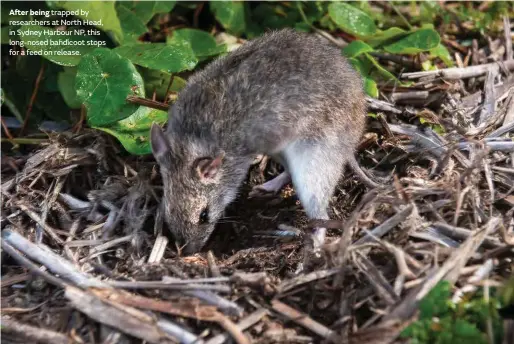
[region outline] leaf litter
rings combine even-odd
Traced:
[[[2,298],[4,339],[23,337],[47,343],[89,342],[212,343],[231,341],[238,343],[392,343],[414,318],[421,300],[443,279],[453,284],[453,300],[483,284],[498,285],[511,274],[514,249],[514,146],[513,139],[514,101],[512,45],[491,41],[488,47],[473,49],[473,56],[458,68],[400,74],[400,79],[414,82],[409,88],[380,86],[384,100],[368,99],[370,110],[376,114],[359,146],[360,162],[385,183],[383,187],[368,191],[347,171],[331,203],[332,220],[323,223],[330,231],[322,260],[297,276],[294,271],[302,259],[303,240],[312,224],[308,222],[291,186],[271,198],[247,198],[251,187],[280,173],[280,166],[266,160],[256,160],[238,200],[231,206],[202,253],[182,257],[162,220],[159,202],[163,190],[156,164],[151,156],[124,156],[119,143],[104,133],[88,129],[51,135],[48,142],[15,159],[2,159]],[[486,58],[485,50],[492,53],[501,49],[508,60]]]

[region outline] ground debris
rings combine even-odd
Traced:
[[[301,261],[305,235],[311,228],[292,189],[267,199],[247,198],[248,192],[259,179],[280,173],[276,164],[265,157],[251,170],[239,198],[230,208],[202,253],[187,257],[181,256],[160,216],[159,203],[163,188],[153,157],[122,156],[120,147],[109,135],[89,129],[53,135],[45,145],[2,165],[2,334],[45,343],[93,343],[101,337],[128,343],[223,343],[230,339],[238,343],[391,343],[412,319],[420,300],[443,278],[455,285],[454,300],[486,281],[495,284],[511,275],[514,238],[514,149],[513,136],[514,114],[513,60],[490,62],[475,43],[471,60],[461,67],[434,71],[404,73],[401,77],[415,82],[410,88],[384,86],[382,100],[368,98],[369,108],[377,113],[359,147],[360,160],[385,185],[368,191],[347,172],[331,202],[332,220],[322,223],[329,231],[322,259],[299,275],[294,272]],[[502,50],[512,58],[512,43]],[[503,46],[491,41],[500,53]]]

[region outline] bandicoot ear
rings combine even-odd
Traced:
[[[162,165],[166,163],[170,159],[167,159],[170,149],[169,143],[161,127],[157,124],[153,122],[151,129],[151,144],[152,152],[157,162]]]
[[[197,160],[195,169],[198,176],[202,182],[208,183],[214,181],[220,169],[224,157],[224,153],[220,153],[216,158],[209,157],[203,158]]]

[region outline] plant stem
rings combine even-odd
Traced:
[[[1,123],[2,126],[4,130],[6,135],[9,139],[9,140],[13,140],[14,138],[10,132],[10,131],[3,118],[4,117],[0,117]]]
[[[141,97],[133,96],[127,96],[126,101],[133,104],[137,104],[141,105],[160,110],[167,111],[169,106],[167,104],[149,99]]]
[[[33,106],[38,92],[39,86],[40,85],[45,68],[45,64],[43,61],[38,75],[35,82],[35,86],[28,106],[22,126],[20,130],[19,135],[22,136],[25,129],[28,123]]]
[[[410,30],[412,30],[412,27],[408,20],[405,17],[394,4],[392,1],[388,4],[390,4],[392,8],[398,15],[402,20],[404,23],[409,29]]]
[[[48,139],[42,139],[22,138],[15,138],[11,139],[7,138],[1,138],[0,140],[3,144],[3,142],[8,142],[14,144],[12,145],[17,145],[30,144],[37,145],[48,142]]]
[[[307,18],[303,10],[301,2],[297,2],[297,7],[304,22],[312,28],[313,28],[313,25],[310,23],[309,23]]]

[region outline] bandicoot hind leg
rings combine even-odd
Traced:
[[[309,219],[313,219],[328,220],[329,218],[327,210],[329,203],[342,172],[345,161],[344,159],[345,155],[339,144],[333,144],[327,139],[323,140],[303,140],[292,143],[285,148],[283,154],[288,170],[291,175],[293,186]],[[319,256],[319,251],[325,240],[326,228],[320,227],[314,229],[312,236],[312,247],[315,254]]]

